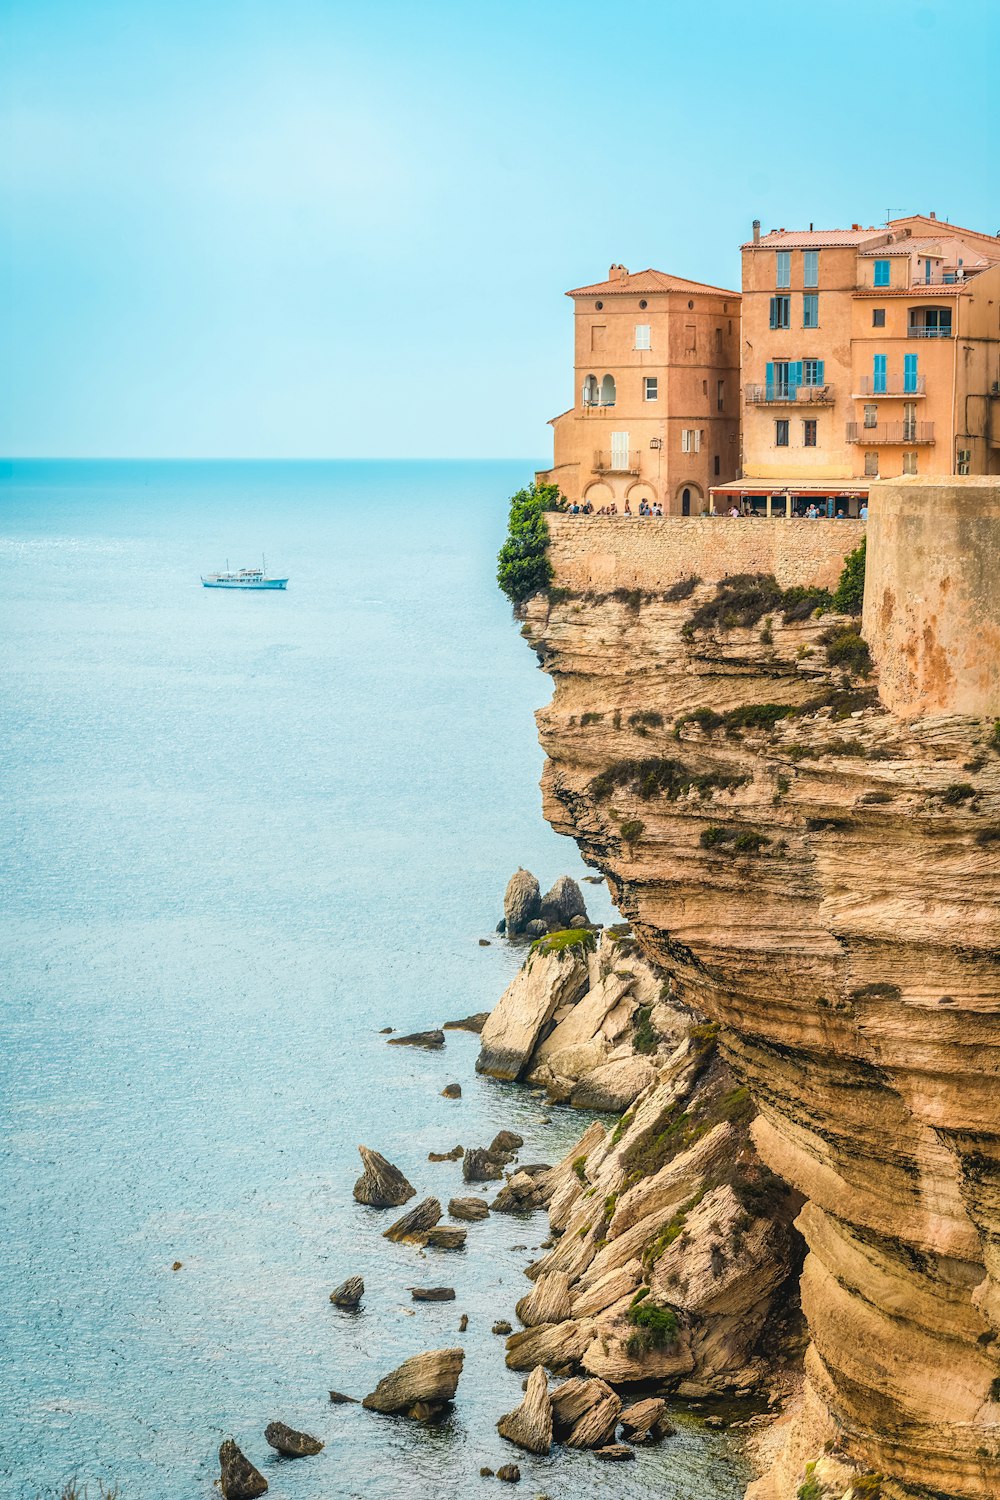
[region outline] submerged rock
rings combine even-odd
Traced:
[[[444,1023],[444,1030],[463,1030],[478,1034],[482,1031],[484,1025],[489,1016],[489,1012],[479,1012],[464,1018]]]
[[[378,1152],[364,1146],[358,1146],[365,1171],[354,1185],[353,1194],[357,1201],[376,1208],[399,1207],[414,1196],[416,1191],[406,1178],[403,1173]]]
[[[224,1500],[255,1500],[268,1492],[268,1481],[247,1459],[232,1438],[226,1438],[220,1446],[219,1457],[221,1471],[219,1485]]]
[[[515,1464],[511,1463],[502,1466],[496,1470],[496,1477],[503,1482],[515,1483],[520,1482],[521,1474],[519,1467]]]
[[[427,1232],[425,1243],[430,1248],[435,1248],[443,1250],[456,1250],[464,1248],[467,1237],[467,1231],[458,1227],[446,1226],[437,1226]]]
[[[277,1451],[288,1457],[314,1456],[323,1450],[324,1444],[321,1440],[303,1432],[293,1429],[281,1422],[272,1422],[267,1427],[264,1434],[266,1442]]]
[[[473,1197],[451,1198],[448,1205],[448,1212],[452,1218],[467,1221],[481,1221],[489,1216],[489,1207],[484,1199]]]
[[[491,1332],[495,1335],[506,1336],[512,1332],[512,1326],[510,1322],[506,1320],[498,1320],[492,1326]]]
[[[456,1083],[452,1083],[445,1086],[441,1093],[442,1097],[449,1099],[458,1099],[462,1097],[462,1089],[460,1084]]]
[[[636,1455],[632,1448],[621,1444],[610,1444],[595,1450],[595,1456],[600,1459],[613,1462],[626,1461],[634,1461]]]
[[[432,1152],[428,1153],[428,1160],[432,1162],[454,1161],[462,1158],[464,1154],[464,1149],[461,1145],[457,1145],[448,1151],[440,1153]]]
[[[443,1047],[445,1042],[443,1031],[439,1029],[435,1029],[401,1036],[391,1036],[387,1045],[406,1046],[412,1046],[435,1049]]]
[[[362,1404],[366,1409],[385,1414],[401,1414],[423,1419],[436,1414],[453,1400],[464,1363],[464,1349],[459,1347],[426,1352],[413,1356],[381,1380],[374,1391],[365,1397]]]
[[[442,1302],[455,1300],[455,1289],[451,1287],[433,1287],[429,1288],[409,1287],[413,1301],[436,1302]]]
[[[498,1431],[502,1437],[527,1451],[537,1454],[548,1454],[552,1443],[552,1406],[548,1391],[547,1374],[542,1366],[536,1366],[528,1380],[524,1400],[515,1410],[502,1417],[497,1424]]]
[[[541,898],[540,915],[551,926],[557,929],[567,929],[577,917],[582,918],[586,925],[587,913],[584,897],[577,882],[567,875],[559,877],[548,892]]]
[[[358,1307],[364,1294],[365,1288],[363,1279],[357,1275],[348,1278],[335,1289],[330,1295],[330,1302],[343,1309],[354,1310]]]
[[[329,1399],[331,1404],[358,1404],[357,1399],[337,1391],[329,1390]]]
[[[509,880],[504,897],[504,911],[505,929],[508,939],[523,932],[529,923],[540,916],[541,898],[539,881],[528,871],[520,867]]]
[[[427,1233],[441,1218],[441,1203],[432,1197],[424,1200],[391,1225],[384,1233],[384,1237],[397,1242],[410,1241],[420,1243],[425,1243]]]

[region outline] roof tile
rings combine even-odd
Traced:
[[[676,291],[715,295],[738,299],[741,292],[681,278],[651,268],[628,274],[622,278],[617,277],[598,283],[573,289],[567,292],[566,296],[575,297],[597,295],[606,296],[647,292],[665,292]]]

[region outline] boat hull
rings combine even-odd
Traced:
[[[223,580],[211,580],[202,578],[203,587],[209,588],[245,590],[285,590],[288,579],[270,579],[254,582],[243,582]]]

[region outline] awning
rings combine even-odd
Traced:
[[[804,497],[849,499],[868,494],[871,484],[870,480],[825,480],[783,478],[765,480],[749,479],[735,480],[725,484],[710,487],[710,495],[728,495],[740,497],[765,496],[770,495],[783,497],[787,494]]]

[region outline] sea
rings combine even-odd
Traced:
[[[522,864],[543,881],[586,874],[572,843],[553,834],[540,813],[541,753],[532,717],[550,691],[493,581],[509,495],[532,477],[526,462],[11,462],[0,470],[0,984],[2,1183],[0,1194],[0,1494],[7,1500],[51,1500],[72,1477],[96,1500],[102,1484],[128,1500],[211,1500],[220,1441],[231,1434],[266,1477],[275,1500],[488,1494],[479,1469],[518,1461],[525,1496],[739,1500],[747,1475],[727,1436],[680,1412],[676,1437],[617,1466],[562,1448],[541,1459],[513,1451],[494,1426],[521,1398],[522,1375],[507,1370],[494,1320],[510,1318],[548,1227],[544,1215],[473,1223],[464,1252],[424,1252],[382,1238],[390,1218],[352,1200],[363,1143],[403,1168],[422,1198],[462,1192],[460,1163],[429,1163],[428,1152],[488,1143],[501,1127],[523,1134],[525,1160],[559,1160],[589,1121],[521,1087],[476,1076],[477,1037],[452,1031],[440,1053],[390,1047],[382,1029],[418,1030],[493,1007],[524,955],[495,935],[507,877]],[[329,1403],[330,1388],[360,1398],[408,1355],[462,1343],[467,1357],[452,1415],[435,1427]],[[261,560],[288,591],[235,593],[203,589],[200,574]],[[262,1436],[272,1419],[309,1431],[326,1444],[317,1458],[281,1460]],[[335,1310],[328,1293],[352,1273],[367,1287],[359,1313]],[[455,1302],[415,1305],[410,1286],[454,1285]],[[583,885],[595,920],[615,919],[604,888]],[[461,1083],[459,1102],[440,1096],[448,1082]]]

